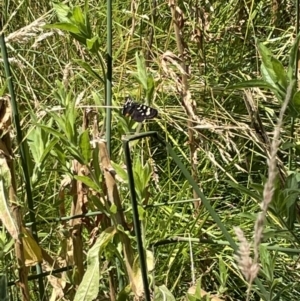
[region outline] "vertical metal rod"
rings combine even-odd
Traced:
[[[172,158],[192,187],[196,192],[198,196],[202,201],[208,212],[213,217],[214,221],[219,227],[225,237],[234,251],[235,251],[239,248],[223,224],[221,220],[214,210],[210,203],[203,194],[187,169],[175,152],[172,148],[171,145],[155,132],[146,132],[127,137],[123,142],[124,149],[125,153],[125,160],[127,168],[129,187],[131,195],[132,201],[134,224],[137,237],[138,246],[138,250],[140,255],[141,269],[145,291],[145,296],[147,301],[146,288],[148,293],[149,291],[146,266],[144,253],[140,251],[139,243],[141,247],[142,246],[140,225],[138,217],[137,203],[136,198],[133,174],[132,169],[130,153],[129,146],[130,141],[138,140],[147,137],[153,137],[163,145],[165,146],[169,154]],[[256,278],[255,282],[259,288],[263,295],[268,296],[268,293],[258,278]]]
[[[0,36],[0,44],[2,56],[4,63],[4,67],[7,80],[8,84],[8,88],[11,98],[12,116],[13,122],[16,128],[16,132],[17,142],[19,146],[20,158],[22,163],[25,186],[26,192],[29,211],[29,220],[33,223],[31,227],[32,234],[38,244],[38,238],[36,224],[35,225],[36,220],[34,212],[33,200],[29,172],[28,168],[25,143],[27,142],[24,140],[20,123],[20,119],[18,111],[17,102],[12,80],[12,76],[8,59],[7,50],[3,32]],[[45,296],[44,297],[45,292],[43,279],[39,277],[38,281],[39,285],[39,294],[40,292],[39,300],[44,300]],[[42,269],[40,264],[37,264],[36,267],[37,274],[42,273]],[[2,24],[0,20],[0,33],[2,30]]]
[[[137,240],[137,245],[139,256],[140,265],[143,283],[145,296],[145,301],[151,301],[150,294],[146,261],[145,258],[145,254],[143,246],[142,236],[138,210],[138,204],[137,202],[135,188],[133,172],[129,145],[129,141],[123,141],[123,145],[125,156],[125,161],[127,168],[128,179],[132,205],[133,215],[134,227],[135,233]]]
[[[111,158],[111,124],[112,114],[111,110],[112,102],[112,0],[107,0],[107,63],[106,86],[106,107],[107,105],[106,112],[106,139],[107,151],[110,158]],[[124,286],[123,278],[120,272],[120,268],[121,264],[120,265],[119,259],[116,259],[116,263],[119,289],[122,290]]]
[[[106,136],[107,150],[110,157],[111,155],[111,119],[112,115],[111,111],[112,95],[112,0],[107,0],[107,66],[106,87],[106,104],[107,108],[106,109]]]

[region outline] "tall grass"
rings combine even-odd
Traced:
[[[186,1],[175,2],[137,1],[113,1],[113,82],[112,165],[116,172],[116,184],[124,211],[124,236],[117,236],[109,230],[116,213],[114,205],[108,202],[106,182],[94,156],[91,164],[89,154],[94,151],[85,140],[103,138],[105,113],[104,104],[105,92],[101,62],[105,61],[106,46],[106,6],[103,2],[89,1],[88,14],[93,35],[98,37],[99,47],[97,55],[77,40],[64,28],[44,28],[44,24],[59,22],[57,13],[50,4],[24,2],[17,7],[15,3],[9,3],[7,20],[4,29],[10,57],[24,134],[28,138],[32,182],[36,219],[47,222],[38,226],[40,245],[52,260],[43,258],[45,270],[74,263],[74,225],[78,225],[81,251],[81,266],[85,271],[91,259],[101,267],[99,275],[98,298],[114,299],[128,294],[127,285],[138,295],[137,275],[129,272],[128,262],[132,263],[131,269],[137,268],[137,255],[134,234],[132,230],[132,215],[121,139],[123,135],[137,131],[156,130],[170,142],[184,163],[190,170],[227,229],[234,235],[234,227],[242,228],[244,236],[238,235],[244,242],[252,240],[253,226],[260,210],[260,204],[265,196],[264,185],[270,183],[268,190],[273,192],[264,211],[264,227],[256,237],[255,254],[260,256],[260,269],[258,277],[269,294],[265,296],[254,284],[248,300],[297,300],[300,291],[296,266],[298,239],[298,172],[297,119],[293,120],[294,131],[290,132],[290,107],[275,131],[281,134],[281,146],[272,147],[272,134],[282,105],[271,91],[260,88],[230,91],[224,89],[229,85],[261,77],[260,63],[255,37],[264,43],[287,69],[289,52],[294,39],[295,10],[292,1],[286,1],[285,12],[266,1],[257,3]],[[212,218],[201,204],[195,211],[195,204],[199,201],[178,168],[161,147],[150,140],[132,146],[139,204],[156,206],[140,209],[145,245],[148,249],[155,243],[173,238],[172,243],[155,246],[154,253],[155,269],[150,281],[155,286],[157,298],[170,292],[176,298],[199,299],[207,292],[223,300],[246,300],[248,286],[231,249]],[[138,70],[136,52],[143,53],[148,78],[153,78],[154,89],[150,102],[159,112],[160,119],[139,126],[122,116],[120,110],[125,95],[129,94],[143,103],[148,92],[135,74]],[[75,269],[46,279],[47,295],[63,296],[67,300],[74,300],[82,276],[81,271]],[[73,223],[51,223],[47,220],[74,213],[74,197],[83,192],[81,211],[101,211],[100,215],[79,220]],[[1,238],[2,247],[1,268],[9,272],[10,280],[16,279],[11,239],[3,234]],[[28,222],[28,211],[21,173],[16,163],[18,195],[24,214],[24,221]],[[101,259],[90,253],[87,262],[86,255],[99,236],[102,240]],[[280,178],[269,180],[268,159],[276,160]],[[36,298],[34,282],[29,282],[32,299]],[[84,2],[69,3],[84,10]],[[135,260],[127,259],[128,248]],[[123,275],[117,278],[116,267]],[[86,107],[94,110],[87,114]],[[244,271],[252,268],[245,264]],[[244,248],[250,253],[250,245]],[[16,155],[18,146],[14,145]]]

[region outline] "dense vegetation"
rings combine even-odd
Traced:
[[[42,300],[41,293],[45,293],[45,300],[104,300],[143,299],[143,292],[127,169],[122,139],[127,135],[155,131],[168,142],[203,193],[199,196],[165,146],[151,137],[130,143],[133,165],[133,172],[148,266],[152,297],[156,299],[225,300],[298,300],[300,296],[298,262],[299,226],[298,189],[299,177],[298,112],[300,103],[297,88],[297,1],[214,1],[112,1],[112,104],[111,135],[107,135],[106,100],[109,96],[107,65],[107,7],[104,1],[68,2],[68,6],[47,1],[24,1],[20,3],[3,1],[2,8],[4,20],[2,24],[20,117],[22,145],[19,140],[16,112],[10,102],[7,72],[1,78],[1,169],[0,182],[3,231],[0,235],[0,263],[2,274],[7,275],[11,300]],[[159,118],[139,124],[121,114],[125,95],[131,95],[137,102],[146,103],[159,110]],[[35,264],[45,272],[65,267],[69,268],[39,280],[27,280],[27,276],[39,273],[34,268]],[[229,236],[241,247],[235,253]],[[252,260],[248,243],[254,238],[251,248]],[[12,110],[11,126],[7,118]],[[30,186],[26,178],[26,169],[30,177]],[[81,215],[74,219],[63,219],[74,215]],[[278,143],[272,139],[280,134]]]

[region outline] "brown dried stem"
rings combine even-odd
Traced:
[[[181,60],[180,64],[183,71],[185,71],[181,73],[181,85],[182,104],[187,114],[188,119],[187,122],[189,141],[190,152],[190,156],[192,172],[192,176],[196,183],[198,183],[197,168],[197,145],[195,135],[195,133],[192,128],[193,128],[194,124],[193,120],[196,120],[197,118],[195,114],[195,105],[192,100],[188,81],[189,67],[186,60],[186,55],[188,54],[188,50],[185,43],[182,32],[182,28],[184,27],[184,17],[183,13],[180,8],[176,5],[175,0],[169,0],[169,4],[172,16],[174,27],[174,29],[179,56]],[[198,208],[200,204],[198,200],[194,202],[194,207]],[[198,199],[197,193],[193,190],[194,199]]]

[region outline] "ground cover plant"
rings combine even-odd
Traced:
[[[0,301],[6,298],[28,300],[120,300],[145,298],[139,259],[125,156],[122,141],[126,135],[155,131],[169,143],[203,193],[205,200],[201,199],[165,147],[152,138],[130,143],[137,199],[152,300],[299,300],[298,270],[299,218],[298,128],[299,100],[297,76],[298,54],[297,3],[290,1],[229,1],[170,1],[112,1],[112,75],[107,70],[110,50],[107,46],[107,3],[97,1],[51,2],[3,2],[2,30],[9,57],[5,58],[2,41],[1,113],[0,176],[1,206]],[[122,115],[126,95],[157,110],[159,116],[142,123]],[[105,100],[109,95],[108,80],[112,78],[112,102],[111,135],[107,136],[108,127]],[[14,106],[9,79],[13,80],[18,112]],[[234,251],[223,229],[231,236],[239,247]],[[34,277],[42,272],[46,273],[44,278]],[[7,74],[8,63],[12,74],[11,78]],[[206,207],[206,199],[215,214]]]

